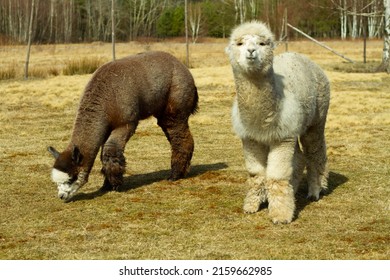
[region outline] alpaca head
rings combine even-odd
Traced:
[[[274,43],[274,37],[271,31],[267,28],[265,24],[255,21],[245,23],[240,25],[233,30],[231,35],[229,45],[226,50],[230,58],[233,68],[239,68],[239,71],[250,74],[262,72],[261,73],[266,74],[272,67]]]
[[[65,201],[69,200],[76,192],[81,186],[79,178],[79,168],[81,164],[83,158],[77,146],[74,146],[71,151],[67,150],[61,153],[54,148],[49,146],[48,150],[53,156],[55,160],[52,171],[52,178],[53,182],[57,184],[58,192],[58,197]]]

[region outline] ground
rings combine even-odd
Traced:
[[[303,182],[297,196],[297,217],[291,224],[275,226],[269,219],[266,208],[251,216],[242,212],[243,200],[247,191],[245,170],[240,141],[232,132],[230,114],[235,89],[229,61],[224,51],[227,40],[191,45],[191,67],[199,92],[199,112],[189,120],[195,143],[195,149],[191,171],[188,178],[174,182],[168,182],[170,162],[170,147],[154,118],[143,121],[124,151],[128,162],[124,185],[121,192],[100,193],[99,189],[103,182],[100,160],[96,160],[89,182],[80,191],[73,202],[65,203],[58,199],[56,187],[49,178],[53,159],[46,149],[50,144],[61,151],[68,143],[80,95],[91,75],[50,75],[24,80],[18,76],[14,79],[0,81],[0,204],[0,259],[389,259],[390,255],[390,91],[390,76],[384,73],[350,73],[352,66],[340,58],[310,42],[290,42],[288,48],[307,55],[324,68],[331,82],[332,95],[326,132],[330,172],[329,190],[317,203],[305,200],[307,184]],[[36,73],[59,73],[68,60],[86,57],[107,61],[112,57],[110,44],[95,43],[79,45],[33,46],[30,67]],[[122,43],[117,45],[117,58],[145,50],[166,50],[185,62],[185,45],[177,43]],[[25,46],[2,46],[0,68],[16,67],[23,70]],[[354,61],[361,61],[363,43],[359,41],[332,42],[325,42]],[[382,41],[369,41],[367,58],[374,64],[381,62]],[[276,52],[284,51],[284,45],[279,45]]]

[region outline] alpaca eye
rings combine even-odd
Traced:
[[[266,43],[264,42],[260,42],[259,45],[262,46],[266,46]]]
[[[238,46],[242,46],[244,44],[242,42],[238,42],[237,45]]]

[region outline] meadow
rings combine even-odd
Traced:
[[[100,43],[72,45],[41,45],[32,47],[30,66],[30,79],[24,80],[22,76],[26,48],[22,46],[0,46],[0,106],[0,259],[284,259],[364,259],[390,259],[390,75],[383,73],[367,73],[380,62],[383,45],[382,41],[369,41],[367,56],[369,63],[362,65],[362,41],[330,41],[325,43],[359,63],[353,65],[310,42],[289,42],[288,50],[304,53],[324,68],[331,82],[331,103],[326,130],[330,174],[328,191],[316,203],[306,200],[306,182],[302,181],[301,188],[297,194],[297,218],[289,225],[273,225],[264,209],[252,215],[244,214],[241,207],[247,190],[245,170],[240,141],[232,132],[230,114],[235,89],[231,69],[225,52],[226,40],[210,40],[190,47],[190,65],[199,93],[199,112],[190,118],[190,127],[196,142],[191,171],[187,178],[174,182],[167,181],[170,165],[170,146],[153,118],[141,122],[126,148],[127,168],[124,185],[120,192],[99,192],[103,179],[100,172],[101,164],[98,158],[88,181],[71,202],[65,203],[58,199],[56,186],[51,182],[50,175],[53,159],[47,151],[49,144],[62,151],[68,143],[80,96],[92,74],[66,75],[64,70],[70,62],[87,59],[101,63],[111,60],[111,45]],[[179,42],[117,43],[117,58],[147,50],[165,50],[185,62],[185,45]],[[284,45],[279,45],[275,52],[284,52]]]

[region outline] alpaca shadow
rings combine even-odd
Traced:
[[[307,189],[308,187],[306,179],[304,179],[300,186],[300,187],[296,195],[296,218],[298,217],[300,212],[308,205],[317,202],[307,198]],[[333,172],[329,172],[328,182],[328,186],[327,190],[322,192],[320,196],[320,199],[329,195],[338,187],[342,185],[348,181],[348,178],[344,175]]]
[[[163,170],[142,174],[138,174],[124,177],[124,181],[122,186],[120,187],[119,192],[125,192],[145,186],[149,185],[153,183],[162,181],[167,180],[170,174],[171,170]],[[209,171],[214,171],[224,169],[229,166],[225,163],[215,163],[213,164],[208,164],[198,165],[192,166],[190,171],[188,175],[182,180],[195,177]],[[74,196],[70,201],[74,202],[80,200],[91,200],[98,197],[102,196],[108,192],[110,192],[102,188],[90,193],[79,193]]]
[[[144,174],[140,174],[129,176],[124,178],[124,183],[121,187],[119,192],[124,192],[144,186],[149,185],[156,182],[167,180],[169,177],[171,170],[167,169],[168,170],[163,170]],[[214,171],[224,169],[229,166],[225,163],[217,163],[213,164],[196,165],[192,166],[190,171],[185,178],[181,179],[182,180],[195,177],[209,171]]]

